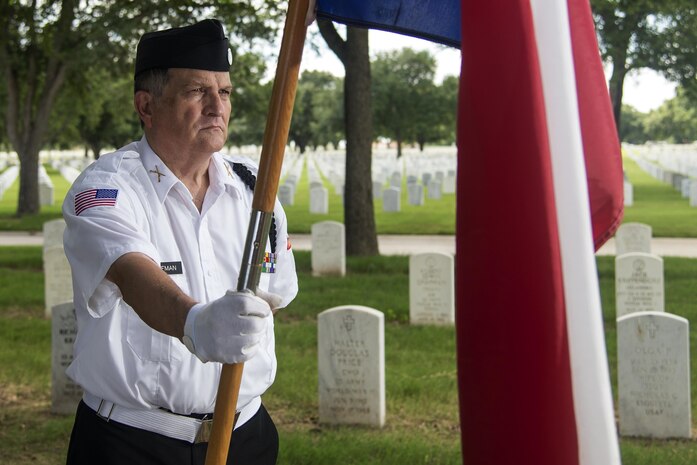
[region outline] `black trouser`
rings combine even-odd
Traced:
[[[205,463],[207,443],[193,444],[112,421],[108,422],[97,416],[96,412],[80,401],[77,411],[68,451],[67,465],[196,465]],[[278,434],[275,426],[263,404],[257,413],[246,423],[233,432],[227,465],[272,465],[276,463],[278,451]]]

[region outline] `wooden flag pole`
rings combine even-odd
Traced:
[[[306,22],[310,0],[290,0],[284,30],[265,130],[258,174],[253,198],[252,211],[238,283],[237,289],[255,291],[258,285],[263,257],[276,197],[285,148],[287,141],[307,27]],[[218,389],[212,429],[206,457],[205,465],[222,465],[226,464],[233,429],[237,402],[243,369],[243,363],[223,365]]]

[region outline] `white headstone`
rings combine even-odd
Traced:
[[[428,198],[431,199],[437,199],[435,200],[441,199],[441,181],[437,180],[431,180],[428,184]]]
[[[58,246],[53,246],[44,250],[43,255],[43,261],[45,288],[45,317],[51,318],[51,309],[55,306],[73,300],[72,275],[69,263],[63,249],[62,245]]]
[[[54,188],[52,184],[39,183],[39,195],[40,205],[44,206],[48,206],[53,205],[54,201]]]
[[[628,181],[624,181],[624,186],[623,190],[624,194],[624,206],[632,206],[633,204],[633,185]]]
[[[345,229],[343,224],[335,221],[323,221],[312,225],[311,230],[311,241],[312,245],[311,260],[312,272],[313,276],[344,276],[346,272],[345,243]]]
[[[452,255],[440,253],[423,253],[410,256],[409,265],[409,311],[411,324],[440,325],[447,325],[454,324],[455,311],[454,298],[455,287],[454,276],[454,260]]]
[[[689,198],[691,181],[689,177],[685,176],[681,179],[680,191],[683,198]]]
[[[278,192],[278,196],[280,203],[284,206],[292,206],[294,203],[294,189],[292,184],[284,184],[279,187]]]
[[[321,187],[315,187],[310,190],[310,213],[315,214],[328,214],[328,192],[327,188]]]
[[[408,184],[408,201],[410,205],[419,206],[424,205],[424,197],[423,186],[420,184]]]
[[[401,173],[399,172],[393,172],[390,178],[390,185],[393,187],[401,188],[402,180]]]
[[[378,199],[382,197],[382,189],[383,183],[378,181],[373,181],[372,186],[373,192],[373,199]]]
[[[452,194],[456,192],[456,176],[453,174],[449,174],[444,178],[443,183],[442,190],[444,194]]]
[[[62,414],[74,414],[77,406],[82,396],[82,389],[66,375],[65,371],[73,359],[73,349],[75,338],[77,334],[77,325],[74,306],[72,301],[52,307],[52,372],[51,389],[52,397],[51,412]]]
[[[45,222],[43,225],[43,249],[47,249],[56,246],[63,246],[63,237],[66,226],[65,220],[61,218]]]
[[[401,199],[401,192],[399,188],[393,187],[389,187],[383,191],[383,212],[399,212],[401,209],[400,203]]]
[[[689,203],[690,207],[697,207],[697,180],[692,180],[690,181],[689,190]]]
[[[651,248],[652,228],[648,225],[640,223],[625,223],[619,227],[615,235],[616,256],[631,252],[640,252],[651,253]]]
[[[319,423],[340,424],[359,424],[380,427],[384,426],[386,413],[385,401],[384,314],[372,308],[360,306],[342,306],[329,309],[318,315],[318,360],[319,382]]]
[[[615,262],[616,317],[620,317],[630,313],[651,311],[664,312],[664,273],[663,258],[654,255],[638,252],[621,255],[616,257]]]
[[[687,320],[678,316],[664,313],[649,312],[627,315],[617,320],[618,353],[618,385],[620,434],[626,436],[638,436],[656,438],[691,438],[690,364],[689,351],[689,324]]]

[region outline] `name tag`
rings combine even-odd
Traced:
[[[162,270],[171,275],[174,274],[183,274],[182,261],[176,262],[161,262],[160,266]]]

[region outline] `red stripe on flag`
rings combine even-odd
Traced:
[[[572,40],[573,57],[577,76],[577,89],[579,110],[591,209],[594,245],[597,250],[614,234],[621,222],[623,214],[623,172],[620,146],[599,52],[590,6],[586,0],[568,0],[569,17]]]
[[[547,128],[530,6],[527,0],[499,2],[462,1],[462,41],[463,63],[458,121],[458,146],[457,255],[458,259],[457,314],[458,365],[463,458],[464,464],[493,464],[578,465],[578,450],[572,392],[561,267]]]

